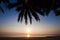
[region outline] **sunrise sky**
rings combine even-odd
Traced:
[[[50,12],[49,16],[40,16],[40,20],[41,18],[40,22],[36,22],[34,18],[33,18],[32,22],[33,20],[32,24],[29,23],[29,19],[28,22],[28,23],[29,24],[25,25],[24,19],[22,23],[17,21],[18,16],[18,12],[14,9],[16,8],[14,8],[10,10],[6,9],[6,7],[3,3],[1,4],[0,4],[4,9],[5,13],[4,15],[1,11],[0,14],[0,35],[4,35],[2,36],[7,35],[12,35],[17,36],[15,35],[20,35],[20,36],[25,34],[26,35],[28,31],[26,30],[31,30],[29,31],[30,33],[28,34],[40,35],[47,34],[44,36],[49,35],[60,35],[60,16],[55,16],[53,11]],[[2,4],[3,4],[3,5],[2,6]]]

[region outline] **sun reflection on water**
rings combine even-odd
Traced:
[[[27,37],[30,37],[29,33],[28,35],[27,33]]]

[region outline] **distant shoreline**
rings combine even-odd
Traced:
[[[51,37],[60,36],[60,35],[52,35],[54,34],[50,35],[46,34],[42,35],[36,35],[38,34],[34,35],[33,34],[31,35],[30,33],[30,37]],[[27,35],[0,35],[0,37],[27,37]]]
[[[0,37],[0,40],[60,40],[60,36],[50,36],[46,37],[28,37],[30,38],[26,37]]]

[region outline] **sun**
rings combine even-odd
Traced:
[[[29,34],[31,33],[31,29],[29,27],[26,29],[26,33]]]

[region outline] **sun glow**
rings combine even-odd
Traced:
[[[27,27],[26,29],[27,37],[30,37],[31,30],[30,27]]]
[[[29,27],[26,29],[26,33],[29,34],[31,33],[31,29]]]

